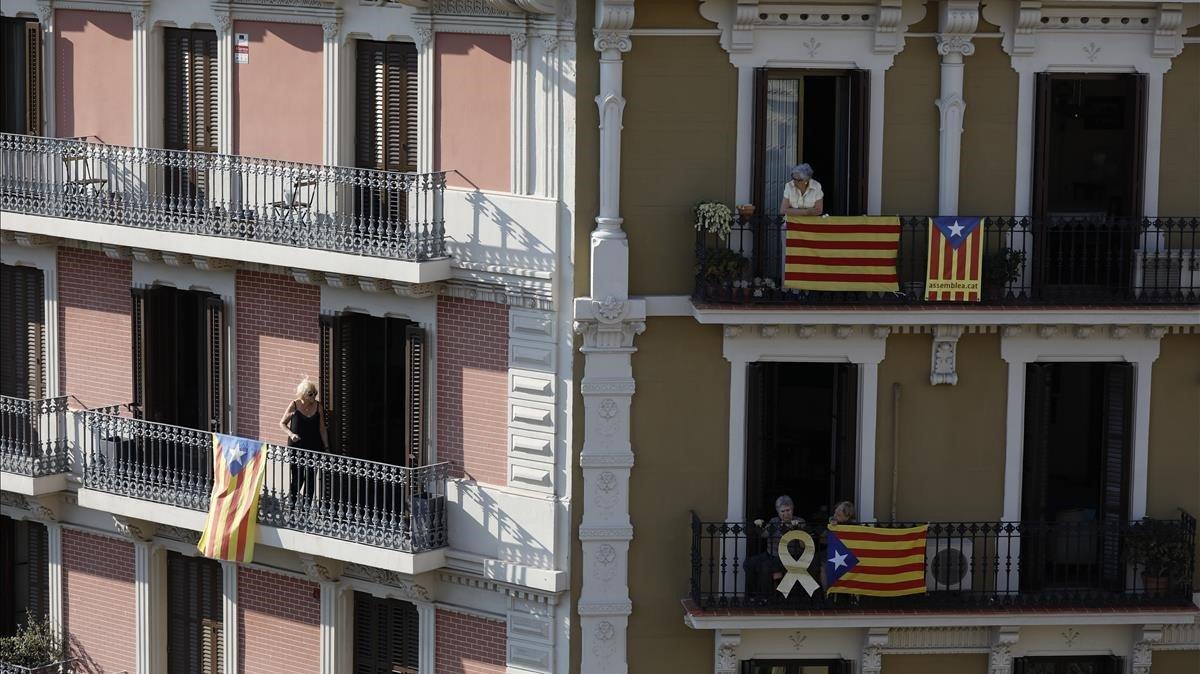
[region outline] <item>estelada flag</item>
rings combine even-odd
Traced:
[[[850,217],[786,216],[787,228],[783,287],[788,288],[833,291],[898,291],[896,263],[901,223],[897,217]]]
[[[825,566],[827,583],[826,592],[878,596],[897,596],[922,593],[926,591],[925,568],[925,556],[928,525],[906,528],[885,528],[870,526],[832,524],[828,527]]]
[[[265,474],[266,445],[261,441],[213,433],[213,469],[214,481],[205,526],[197,547],[201,553],[210,558],[248,563],[252,561],[255,541],[258,504]]]
[[[984,218],[949,216],[929,218],[929,246],[925,300],[930,301],[980,301],[984,222]]]

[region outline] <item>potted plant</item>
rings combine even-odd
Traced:
[[[1002,298],[1010,285],[1019,280],[1027,258],[1024,251],[1008,248],[1003,248],[985,255],[983,262],[983,293],[986,298]]]
[[[726,239],[732,227],[733,211],[728,205],[718,202],[701,202],[695,205],[694,213],[696,230],[715,235],[722,241]]]
[[[727,290],[731,290],[741,279],[748,264],[748,259],[739,253],[728,248],[721,247],[701,249],[696,270],[699,283],[704,287],[710,289],[709,294],[721,294]]]
[[[0,638],[0,669],[9,668],[38,674],[65,673],[72,671],[69,665],[72,660],[68,658],[66,640],[53,630],[47,619],[35,616],[31,613],[27,613],[25,621],[12,636]]]
[[[747,203],[739,205],[737,208],[739,216],[745,221],[754,215],[756,208],[754,204]]]
[[[1124,550],[1126,561],[1133,566],[1135,572],[1140,572],[1145,593],[1152,596],[1167,594],[1171,588],[1186,584],[1191,553],[1187,538],[1177,522],[1146,518],[1131,525],[1126,533]]]

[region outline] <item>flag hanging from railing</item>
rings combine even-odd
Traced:
[[[899,290],[896,269],[900,230],[899,217],[845,217],[787,216],[786,248],[783,287],[811,290],[895,292]]]
[[[887,528],[857,525],[832,525],[828,526],[825,566],[827,583],[826,594],[840,593],[877,596],[898,596],[926,592],[925,567],[925,555],[928,525],[905,528]]]
[[[929,219],[929,247],[926,282],[926,301],[961,301],[976,302],[980,300],[982,261],[985,223],[982,217],[933,217]]]
[[[210,558],[247,563],[252,562],[256,533],[258,503],[264,480],[267,449],[262,441],[213,433],[213,484],[208,513],[203,532],[197,546],[201,553]]]

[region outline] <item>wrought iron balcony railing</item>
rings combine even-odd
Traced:
[[[408,552],[422,552],[447,545],[445,486],[449,464],[443,463],[411,468],[266,443],[265,479],[257,517],[262,524]],[[197,510],[207,510],[213,482],[213,438],[212,433],[88,410],[81,413],[85,429],[83,442],[84,484],[85,488]]]
[[[1036,218],[988,217],[983,237],[982,294],[981,305],[1200,305],[1200,218],[1113,218],[1112,217]],[[925,285],[929,248],[927,216],[902,216],[897,259],[898,292],[832,292],[783,288],[786,224],[781,215],[761,214],[737,220],[725,240],[713,234],[697,233],[695,300],[715,304],[866,305],[909,305],[944,306],[950,303],[925,301]]]
[[[215,236],[411,261],[446,257],[443,212],[445,172],[417,174],[299,163],[259,158],[185,151],[118,146],[67,138],[52,138],[0,133],[0,210],[112,224],[161,231]]]
[[[925,557],[926,593],[894,597],[854,597],[825,593],[826,578],[821,574],[826,553],[824,525],[797,526],[810,534],[817,548],[807,570],[822,586],[810,596],[797,584],[785,599],[770,572],[783,569],[766,548],[783,534],[778,523],[702,522],[693,511],[691,518],[692,535],[690,597],[699,609],[751,609],[761,607],[803,610],[919,609],[926,608],[979,610],[1048,607],[1190,606],[1196,563],[1196,519],[1185,513],[1177,520],[1050,522],[936,522],[929,525]],[[799,559],[803,553],[801,542],[792,542],[793,556]]]
[[[34,477],[38,477],[66,472],[69,468],[69,454],[66,439],[67,397],[60,397],[31,400],[0,395],[0,470]]]

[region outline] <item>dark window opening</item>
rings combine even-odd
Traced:
[[[379,598],[362,592],[354,592],[354,627],[353,674],[418,674],[420,648],[419,629],[419,616],[415,605],[400,600]]]
[[[796,516],[814,525],[824,524],[837,502],[855,499],[855,459],[857,451],[857,370],[855,365],[840,363],[750,363],[748,375],[748,430],[746,484],[746,519],[775,517],[775,499],[785,494],[793,498]]]
[[[218,149],[218,106],[219,92],[217,35],[214,31],[165,28],[163,35],[163,119],[164,147],[168,149],[215,153]],[[205,197],[207,176],[203,173],[184,167],[171,167],[166,170],[164,189],[169,196],[168,207],[184,210],[202,208]]]
[[[408,43],[358,40],[356,62],[355,167],[385,171],[416,172],[417,166],[418,128],[417,124],[418,82],[417,56],[415,45]],[[356,214],[373,222],[401,223],[407,218],[406,190],[361,186],[356,188],[354,199]]]
[[[1014,674],[1122,674],[1122,659],[1115,656],[1060,656],[1058,657],[1026,657],[1014,659]]]
[[[224,365],[224,312],[222,300],[212,293],[156,286],[133,291],[134,375],[135,408],[145,420],[207,431],[222,432],[225,424]]]
[[[852,670],[850,661],[828,659],[822,660],[809,660],[752,660],[743,662],[741,670],[743,674],[850,674]]]
[[[418,466],[424,461],[424,352],[426,336],[424,329],[406,319],[346,313],[322,318],[321,375],[324,402],[330,409],[330,439],[334,450],[345,455],[397,465]]]
[[[1127,518],[1133,366],[1126,363],[1030,363],[1027,367],[1026,418],[1022,495],[1022,519],[1032,524],[1022,546],[1021,583],[1027,589],[1049,586],[1099,586],[1116,590],[1122,587],[1123,575],[1119,552],[1119,527]]]
[[[224,670],[223,644],[224,640],[222,591],[222,567],[217,561],[200,557],[189,557],[172,551],[167,553],[168,599],[167,651],[169,672],[196,672],[202,674],[221,674]]]
[[[34,135],[41,135],[42,119],[41,93],[42,57],[41,26],[36,20],[0,16],[0,102],[0,132]]]
[[[868,72],[862,71],[830,72],[760,69],[756,75],[755,154],[754,160],[753,199],[764,213],[777,213],[792,166],[805,161],[813,167],[815,180],[823,187],[825,212],[831,215],[860,215],[866,213]]]
[[[40,523],[14,519],[0,515],[0,593],[0,637],[13,635],[20,626],[24,625],[28,616],[44,620],[49,614],[48,537],[46,527]]]
[[[45,336],[43,274],[39,269],[21,266],[0,265],[0,395],[29,399],[45,398],[45,369],[43,344]]]

